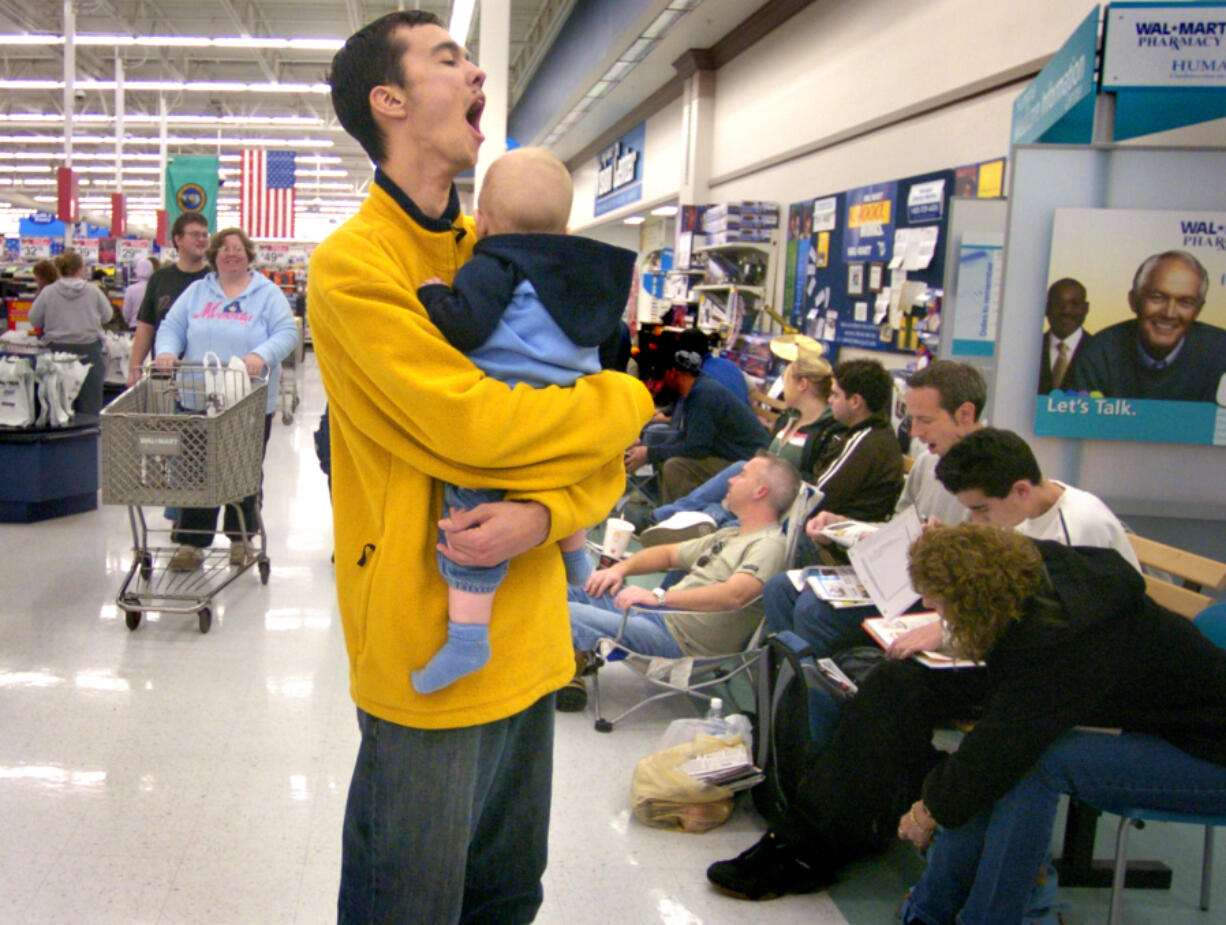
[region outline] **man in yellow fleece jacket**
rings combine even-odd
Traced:
[[[555,541],[602,519],[624,489],[622,455],[652,411],[642,384],[615,372],[581,378],[571,389],[511,387],[485,376],[433,327],[415,292],[432,275],[450,283],[475,243],[474,223],[460,213],[453,178],[476,161],[484,76],[431,13],[391,13],[352,35],[334,58],[330,80],[337,117],[379,166],[370,194],[360,211],[313,252],[309,276],[309,301],[315,350],[330,404],[337,587],[362,740],[349,792],[344,828],[339,922],[529,922],[542,900],[552,765],[553,693],[574,675],[562,565]],[[471,487],[505,489],[508,500],[444,519],[447,555],[460,562],[485,565],[510,558],[510,571],[496,598],[489,665],[434,694],[417,694],[409,678],[445,640],[447,593],[434,562],[443,480]]]

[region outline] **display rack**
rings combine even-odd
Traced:
[[[768,242],[736,242],[694,247],[694,255],[705,255],[707,265],[703,281],[690,289],[699,296],[697,325],[704,330],[718,333],[721,343],[727,344],[744,331],[781,329],[777,316],[771,309],[771,301],[775,288],[778,259],[778,233],[774,232]]]

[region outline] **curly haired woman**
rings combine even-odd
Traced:
[[[1017,923],[1024,917],[1048,846],[1060,793],[1099,799],[1137,800],[1160,809],[1226,814],[1226,655],[1187,621],[1146,598],[1143,579],[1113,550],[1065,547],[982,524],[930,529],[910,549],[910,570],[914,586],[947,623],[954,647],[961,655],[986,661],[985,713],[955,752],[927,773],[921,797],[899,820],[898,835],[930,850],[928,870],[903,907],[903,923]],[[1077,730],[1081,726],[1123,730],[1119,735]]]

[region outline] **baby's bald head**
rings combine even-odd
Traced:
[[[565,233],[568,225],[573,195],[573,185],[569,172],[556,156],[544,148],[519,148],[508,152],[493,162],[486,174],[479,194],[478,212],[486,234],[519,233]]]

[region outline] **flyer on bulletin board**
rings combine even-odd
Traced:
[[[1034,432],[1040,435],[1226,446],[1226,212],[1095,209],[1057,209],[1054,217],[1046,305],[1034,310],[1045,317],[1039,375],[1040,393],[1047,381],[1052,388],[1038,397]]]

